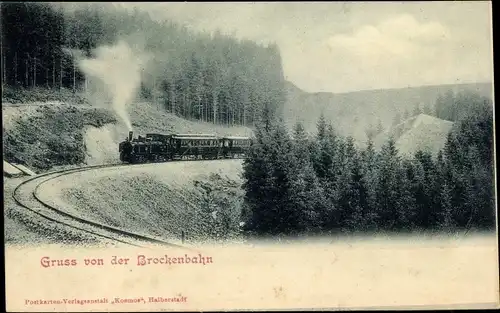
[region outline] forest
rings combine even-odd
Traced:
[[[2,88],[7,90],[43,88],[55,90],[69,89],[74,92],[85,91],[88,83],[75,62],[78,56],[92,57],[93,49],[102,45],[111,45],[122,39],[131,45],[140,47],[147,53],[153,56],[153,62],[143,74],[140,96],[163,106],[167,111],[185,118],[229,125],[252,125],[264,107],[273,111],[281,111],[284,101],[284,80],[279,49],[276,44],[259,45],[252,41],[235,39],[217,32],[211,34],[194,32],[172,22],[152,20],[148,13],[138,10],[129,10],[110,3],[84,3],[71,7],[61,3],[52,4],[39,2],[2,2],[1,6],[2,26],[1,62],[2,66]]]
[[[333,126],[321,116],[317,124],[317,134],[313,137],[308,135],[301,124],[297,122],[292,136],[273,116],[257,126],[256,141],[244,163],[245,215],[247,233],[263,236],[338,233],[399,232],[457,231],[473,229],[480,230],[495,229],[495,219],[493,137],[493,104],[476,95],[468,99],[476,106],[465,114],[457,116],[453,129],[449,134],[444,148],[435,156],[428,152],[418,151],[413,157],[407,158],[399,155],[392,138],[387,141],[380,151],[376,151],[370,138],[365,149],[357,148],[352,138],[337,135]],[[448,113],[463,101],[463,96],[438,98],[438,106]],[[448,111],[442,103],[445,98],[449,100]]]

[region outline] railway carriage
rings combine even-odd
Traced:
[[[252,143],[251,138],[245,137],[227,136],[229,137],[224,137],[220,139],[221,144],[222,148],[222,153],[223,157],[228,158],[243,157],[251,145]]]
[[[178,158],[183,159],[183,158],[206,159],[214,159],[218,158],[219,151],[218,140],[215,135],[203,134],[177,134],[172,136],[171,143],[175,151],[175,154],[174,158]]]

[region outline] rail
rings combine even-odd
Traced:
[[[151,243],[190,250],[188,247],[178,245],[154,238],[107,225],[89,220],[61,210],[52,205],[47,203],[40,198],[38,194],[38,188],[43,184],[59,177],[75,173],[104,168],[110,168],[122,166],[135,166],[133,165],[126,165],[119,163],[118,164],[100,165],[54,171],[38,175],[21,182],[14,190],[12,196],[15,202],[21,207],[46,219],[56,223],[64,225],[95,236],[104,238],[134,246],[142,247],[144,246],[125,241],[119,238],[107,235],[77,226],[59,219],[52,217],[37,210],[24,203],[19,194],[22,187],[29,183],[44,177],[49,177],[37,184],[31,194],[34,199],[44,207],[57,214],[78,222],[82,224],[104,230],[111,233]]]

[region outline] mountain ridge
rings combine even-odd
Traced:
[[[315,95],[324,94],[332,94],[337,95],[358,93],[365,92],[390,91],[410,89],[415,89],[439,87],[444,87],[449,86],[453,88],[459,87],[461,86],[465,87],[475,85],[491,85],[494,83],[490,81],[483,81],[464,83],[458,83],[434,84],[415,86],[389,88],[364,89],[341,92],[317,91],[313,92],[304,90],[290,81],[285,80],[285,85],[291,86],[299,90],[304,93]]]
[[[383,131],[390,129],[398,113],[403,121],[413,115],[416,107],[433,111],[434,104],[439,95],[443,95],[451,90],[455,94],[461,92],[473,92],[493,99],[493,84],[488,82],[449,84],[386,89],[364,90],[342,93],[319,92],[315,93],[310,93],[299,88],[290,81],[285,81],[286,103],[283,111],[286,124],[290,128],[298,121],[302,122],[306,131],[312,134],[316,133],[316,123],[322,112],[327,121],[331,123],[338,134],[345,136],[352,136],[358,144],[365,145],[368,139],[367,129],[381,126]]]

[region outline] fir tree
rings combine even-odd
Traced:
[[[380,153],[380,169],[377,181],[376,192],[376,207],[378,218],[377,224],[384,229],[392,229],[396,223],[398,206],[398,186],[396,186],[400,163],[400,159],[392,136],[383,146]]]
[[[361,158],[362,172],[363,170],[362,181],[364,186],[366,187],[365,208],[366,213],[364,217],[366,230],[375,231],[377,228],[378,213],[377,215],[377,197],[376,197],[378,178],[378,167],[379,165],[378,158],[373,145],[373,141],[369,140],[365,149],[362,153]]]

